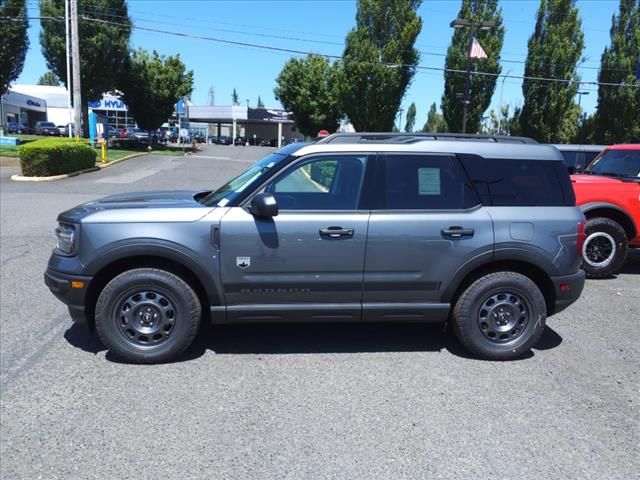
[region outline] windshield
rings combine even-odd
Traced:
[[[206,196],[200,202],[207,206],[215,206],[224,207],[236,199],[249,187],[255,183],[275,166],[288,157],[287,155],[277,153],[273,153],[253,165],[247,170],[224,185]]]
[[[600,154],[589,166],[586,171],[591,174],[622,177],[640,177],[640,150],[606,150]]]
[[[55,127],[55,125],[53,123],[49,122],[43,122],[42,121],[41,126],[48,127]]]

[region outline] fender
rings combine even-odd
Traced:
[[[597,209],[604,208],[610,209],[615,211],[622,215],[629,223],[632,228],[632,234],[630,239],[636,236],[638,231],[634,221],[630,214],[623,208],[615,204],[607,202],[589,202],[578,206],[584,214],[585,214]]]
[[[113,242],[91,253],[93,260],[84,267],[84,275],[95,275],[103,268],[115,262],[129,257],[146,256],[155,256],[168,259],[184,266],[196,275],[203,284],[211,305],[220,305],[223,298],[220,282],[217,252],[208,262],[192,250],[173,242],[155,238],[136,238]],[[211,269],[203,268],[207,265],[211,265]]]

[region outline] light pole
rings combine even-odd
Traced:
[[[577,91],[578,99],[578,106],[581,107],[581,99],[583,95],[588,95],[591,93],[588,91]]]
[[[463,110],[462,133],[466,133],[466,128],[468,112],[468,107],[470,103],[471,63],[471,50],[476,29],[483,30],[483,31],[492,29],[495,25],[495,22],[486,20],[485,21],[475,22],[469,19],[457,18],[450,23],[450,27],[457,29],[464,28],[470,28],[469,42],[467,48],[465,85],[463,97]]]
[[[502,80],[500,92],[499,108],[498,117],[498,134],[501,134],[501,127],[502,111],[503,97],[503,93],[504,83],[506,79],[512,71],[512,69],[510,69],[504,76]]]
[[[401,132],[402,130],[402,114],[404,110],[401,108],[399,108],[398,113],[399,115],[399,119],[398,132]]]

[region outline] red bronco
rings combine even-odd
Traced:
[[[628,248],[640,248],[640,144],[622,144],[607,147],[590,163],[583,173],[571,177],[576,197],[576,202],[585,214],[587,221],[584,228],[585,239],[582,250],[583,267],[589,277],[600,278],[616,274],[624,263]]]

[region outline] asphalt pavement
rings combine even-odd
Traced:
[[[328,478],[529,479],[636,479],[640,470],[640,345],[637,334],[640,317],[640,251],[631,255],[618,278],[588,282],[581,300],[564,312],[551,318],[543,338],[526,359],[510,362],[488,362],[470,358],[452,335],[439,326],[407,324],[208,326],[178,363],[145,366],[117,363],[96,338],[71,322],[66,309],[45,287],[42,277],[54,240],[55,218],[61,210],[110,193],[164,189],[209,189],[220,185],[274,149],[255,147],[210,146],[195,155],[183,157],[143,156],[103,170],[56,182],[21,183],[8,180],[18,169],[0,167],[0,478],[5,479],[302,479]]]

